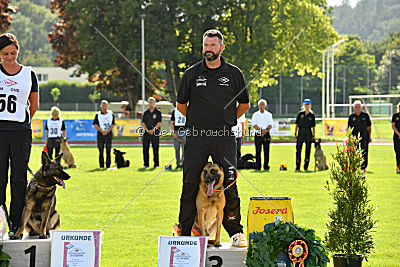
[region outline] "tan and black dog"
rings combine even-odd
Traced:
[[[22,236],[24,229],[31,235],[37,235],[38,233],[40,239],[48,238],[49,230],[60,229],[60,216],[55,208],[56,204],[56,197],[55,192],[58,185],[65,187],[64,181],[69,179],[70,175],[64,171],[59,161],[62,154],[61,154],[54,160],[50,160],[46,152],[42,152],[42,164],[29,183],[27,189],[25,206],[22,213],[21,222],[19,229],[11,238],[16,239]]]
[[[223,210],[225,206],[225,198],[224,191],[222,190],[224,178],[224,173],[222,168],[215,164],[209,162],[203,169],[196,199],[197,214],[195,220],[195,225],[200,228],[202,236],[212,236],[215,234],[214,246],[219,247],[220,246],[220,238],[222,222],[224,214]]]
[[[61,151],[63,156],[62,157],[65,162],[68,166],[68,168],[76,168],[77,166],[74,157],[70,148],[67,141],[69,140],[66,138],[62,138],[61,141]]]
[[[326,161],[326,157],[321,146],[321,139],[319,139],[315,141],[315,154],[314,152],[315,164],[314,170],[315,172],[318,167],[318,171],[327,170],[329,169],[328,165]]]

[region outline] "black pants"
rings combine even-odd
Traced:
[[[264,169],[269,169],[269,156],[270,142],[271,138],[269,133],[268,133],[263,136],[260,136],[256,135],[255,138],[255,143],[256,153],[255,158],[256,156],[256,161],[257,169],[260,170],[261,168],[261,151],[263,148],[264,152],[264,166],[263,164]]]
[[[104,168],[104,158],[103,154],[104,150],[104,144],[106,147],[106,168],[110,168],[111,162],[111,156],[112,138],[112,134],[110,133],[104,136],[100,133],[98,133],[97,136],[97,144],[99,152],[99,164],[100,168]]]
[[[200,179],[200,175],[203,168],[208,161],[210,155],[214,163],[218,163],[223,167],[225,176],[224,183],[224,188],[235,180],[236,170],[236,144],[234,136],[188,136],[184,148],[183,181],[182,192],[180,200],[180,208],[179,221],[182,228],[180,233],[184,236],[190,236],[192,227],[194,223],[195,217],[197,212],[196,207],[196,200]],[[224,210],[223,225],[230,237],[237,233],[243,233],[243,227],[240,223],[241,218],[240,209],[240,200],[236,182],[229,189],[225,190],[226,204]]]
[[[400,168],[400,137],[396,135],[393,138],[394,145],[394,149],[396,154],[396,164],[397,168]]]
[[[237,162],[241,157],[241,151],[242,139],[240,138],[236,138],[237,154]]]
[[[361,167],[362,169],[366,169],[368,165],[368,157],[369,141],[369,137],[364,137],[366,136],[362,137],[359,143],[359,147],[364,151],[362,152],[363,160],[364,160]]]
[[[27,185],[27,165],[29,161],[30,152],[32,141],[32,130],[22,130],[20,131],[0,131],[0,149],[1,147],[0,156],[0,204],[6,205],[6,189],[8,182],[8,174],[9,164],[11,164],[11,172],[10,179],[11,189],[10,218],[12,224],[14,229],[19,228],[23,209],[25,204],[25,197]]]
[[[305,141],[306,146],[305,157],[304,168],[305,170],[308,169],[310,157],[312,140],[312,134],[307,134],[299,133],[296,144],[296,168],[299,169],[301,164],[301,153],[303,144]]]
[[[53,150],[55,150],[55,157],[57,157],[60,152],[61,138],[48,138],[47,144],[47,148],[48,152],[47,152],[51,160],[52,158],[53,160]]]
[[[152,144],[153,152],[154,167],[159,166],[159,135],[150,135],[146,133],[143,136],[143,152],[144,166],[150,167],[149,166],[149,151],[150,143]]]

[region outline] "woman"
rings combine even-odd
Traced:
[[[296,171],[300,171],[301,158],[301,154],[302,146],[305,141],[306,144],[306,149],[304,166],[304,170],[307,171],[309,164],[310,155],[311,149],[311,144],[315,139],[315,116],[311,108],[311,100],[306,98],[303,102],[303,108],[302,106],[303,111],[299,112],[296,119],[295,133],[296,149]]]
[[[11,173],[10,177],[11,191],[10,216],[11,228],[9,234],[10,238],[16,232],[19,226],[24,205],[25,194],[27,185],[27,167],[29,159],[32,140],[31,119],[34,115],[38,107],[39,90],[36,75],[30,67],[23,66],[17,62],[19,51],[19,44],[15,36],[9,33],[0,35],[0,56],[1,60],[0,69],[0,154],[0,204],[5,206],[6,200],[6,189],[8,182],[8,174],[9,164],[11,164]]]
[[[396,164],[397,168],[396,171],[399,175],[400,173],[400,103],[398,103],[397,106],[397,113],[393,114],[392,119],[392,128],[394,132],[393,139],[394,144],[394,148],[396,155]]]
[[[61,138],[65,138],[66,136],[66,129],[64,121],[60,118],[60,114],[61,112],[59,108],[55,106],[51,107],[50,116],[52,117],[47,120],[45,128],[46,142],[47,151],[50,158],[51,159],[53,159],[53,150],[55,150],[55,157],[57,157],[60,151],[61,142]]]

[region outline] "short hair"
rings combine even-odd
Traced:
[[[0,50],[1,50],[7,46],[13,44],[14,44],[17,50],[19,50],[19,43],[17,39],[14,34],[8,33],[4,33],[0,35]]]
[[[57,106],[54,106],[52,107],[51,108],[50,114],[51,116],[55,115],[60,116],[61,111],[60,110]]]
[[[260,103],[264,103],[267,107],[267,101],[264,99],[260,99],[257,104],[258,107],[260,104]]]
[[[397,105],[397,111],[400,112],[400,101]]]
[[[203,40],[207,37],[218,37],[220,41],[221,44],[223,44],[223,36],[221,32],[219,30],[215,29],[209,29],[211,30],[207,30],[203,35]]]
[[[148,101],[152,100],[156,102],[155,98],[154,97],[150,97],[149,96]]]
[[[359,100],[355,100],[353,103],[353,107],[355,107],[355,105],[360,104],[362,108],[363,105],[361,101]]]
[[[106,100],[102,100],[101,103],[102,105],[103,103],[108,105],[110,103]]]

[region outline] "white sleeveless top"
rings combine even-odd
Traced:
[[[29,117],[28,106],[28,100],[30,93],[32,84],[31,77],[31,67],[22,66],[21,70],[17,75],[9,76],[0,71],[0,120],[13,121],[24,122],[26,118],[27,113]]]
[[[186,117],[184,116],[183,115],[176,107],[175,109],[175,126],[185,126],[186,121]]]
[[[47,120],[48,138],[54,138],[61,137],[62,135],[62,119],[55,120],[49,119]]]
[[[112,111],[108,110],[106,114],[102,114],[101,111],[97,112],[99,124],[100,128],[104,131],[110,128],[112,124],[113,118],[113,116]]]

